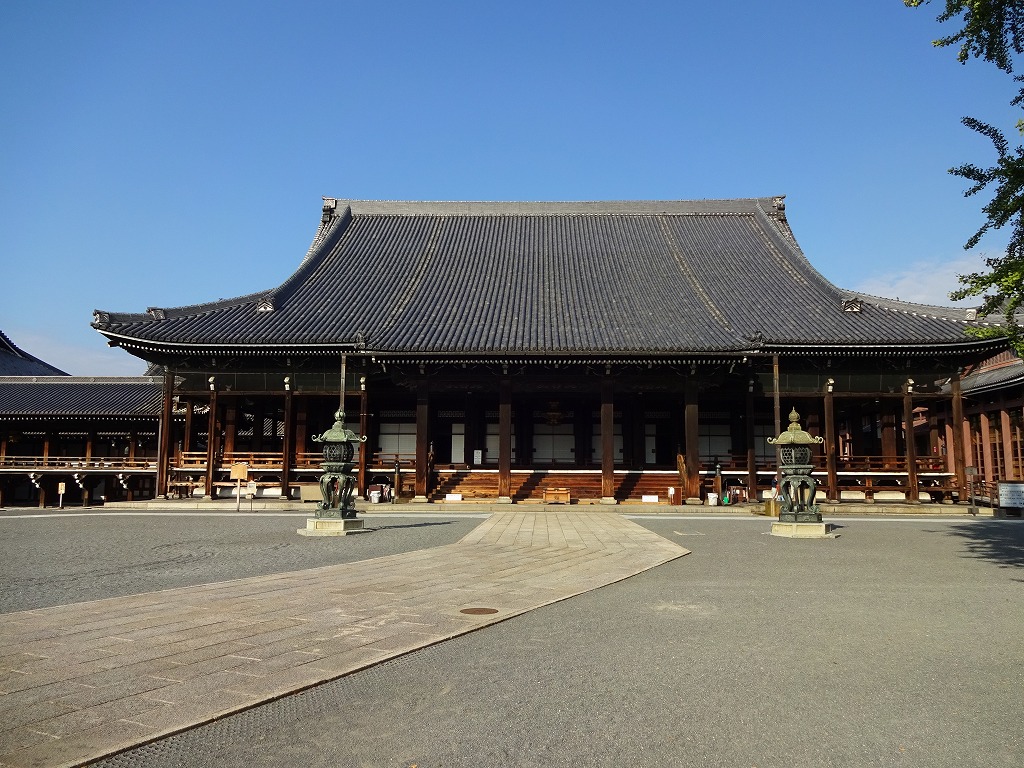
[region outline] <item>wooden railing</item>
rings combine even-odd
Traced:
[[[155,458],[98,457],[70,456],[38,456],[8,455],[0,458],[0,469],[37,470],[66,470],[72,472],[80,470],[129,470],[154,469],[156,465]]]

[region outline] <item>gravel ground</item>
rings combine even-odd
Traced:
[[[1024,758],[1020,721],[1024,704],[1024,525],[1017,521],[955,520],[844,520],[836,540],[798,541],[768,537],[766,520],[746,519],[660,519],[639,522],[692,550],[693,554],[620,582],[103,761],[102,766],[304,766],[663,766],[1021,766]],[[266,520],[267,529],[239,526],[210,548],[233,576],[252,575],[252,557],[264,557],[269,570],[304,566],[288,538],[296,523]],[[345,540],[334,552],[385,535],[413,548],[454,540],[477,521],[460,520],[452,525],[400,528]],[[62,546],[33,540],[80,533],[83,524],[69,521],[19,534],[20,562]],[[93,548],[82,551],[78,578],[122,570],[103,554],[108,541],[101,530],[90,533]],[[200,542],[208,521],[179,521],[175,540]],[[147,533],[145,551],[160,552],[156,535]],[[7,546],[11,527],[0,519]],[[90,557],[107,568],[87,568]]]
[[[152,513],[141,515],[34,515],[23,517],[9,514],[0,515],[0,613],[22,610],[350,562],[451,543],[465,536],[481,519],[440,519],[421,515],[406,517],[364,516],[365,525],[376,532],[344,537],[302,537],[295,530],[305,527],[306,515],[191,515]]]

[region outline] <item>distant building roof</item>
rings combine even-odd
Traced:
[[[55,375],[66,376],[67,373],[25,352],[15,345],[4,333],[0,331],[0,376],[34,376],[38,375],[49,376]]]
[[[162,379],[157,377],[0,376],[0,419],[35,417],[87,418],[91,417],[128,418],[159,417],[162,403]]]
[[[392,202],[325,199],[320,228],[298,269],[276,289],[186,308],[150,308],[144,315],[96,311],[93,326],[114,342],[145,359],[186,352],[258,354],[354,350],[381,356],[666,356],[689,353],[741,353],[762,351],[884,353],[949,352],[996,348],[1003,342],[966,337],[964,330],[977,323],[969,310],[913,304],[840,290],[816,271],[800,250],[787,223],[782,197],[729,200],[548,203]]]

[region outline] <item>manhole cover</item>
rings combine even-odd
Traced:
[[[474,615],[478,615],[493,614],[498,612],[498,609],[482,607],[473,607],[471,608],[460,609],[460,613]]]

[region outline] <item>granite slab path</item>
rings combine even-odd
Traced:
[[[687,550],[620,516],[604,512],[503,512],[492,515],[458,543],[359,562],[0,615],[0,767],[79,765],[359,670],[385,660],[621,580],[686,554]]]

